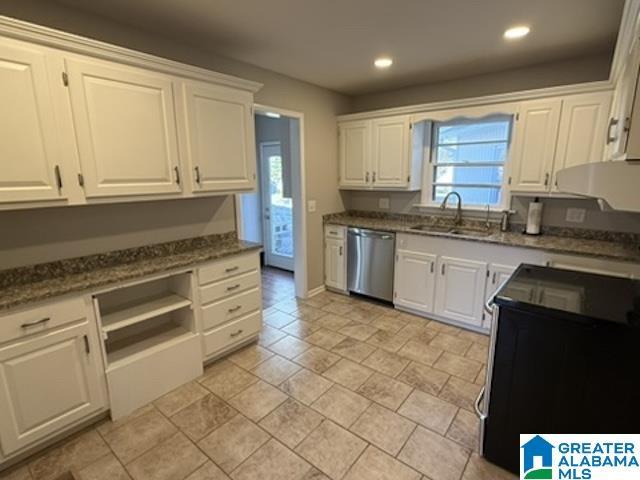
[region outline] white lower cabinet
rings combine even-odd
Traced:
[[[439,277],[436,287],[435,312],[439,315],[464,323],[480,327],[482,323],[482,310],[487,264],[483,262],[445,256],[439,258]]]
[[[489,265],[484,299],[485,303],[492,297],[501,286],[511,275],[517,267],[515,266],[494,263]],[[482,318],[482,327],[488,330],[491,326],[491,315],[483,311]]]
[[[325,262],[325,285],[331,289],[338,290],[343,292],[347,290],[347,279],[346,274],[347,270],[346,241],[346,227],[341,226],[327,225],[325,229],[324,254]]]
[[[437,255],[403,250],[398,250],[396,257],[394,285],[394,304],[401,306],[426,312],[432,312],[434,308],[435,279],[436,275],[435,270],[437,259]]]
[[[0,441],[3,456],[7,457],[23,449],[36,444],[50,436],[66,429],[104,408],[102,369],[98,347],[86,316],[79,318],[69,317],[70,325],[41,332],[40,328],[47,323],[38,311],[33,316],[42,324],[33,326],[39,333],[21,338],[0,348]],[[0,318],[0,322],[11,322],[15,319],[22,325],[29,323],[23,313]],[[33,327],[25,326],[24,331]]]

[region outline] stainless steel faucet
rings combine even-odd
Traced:
[[[459,193],[455,191],[451,191],[445,196],[440,206],[441,210],[445,210],[448,200],[450,196],[454,195],[458,198],[457,209],[456,214],[454,218],[454,224],[459,226],[462,222],[462,202],[461,197]]]

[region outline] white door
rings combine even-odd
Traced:
[[[606,92],[569,96],[564,99],[562,109],[559,131],[557,151],[554,167],[555,171],[585,163],[600,162],[604,160],[604,149],[606,138],[607,120],[611,105],[611,92]]]
[[[549,191],[557,140],[562,100],[557,99],[527,101],[521,104],[519,116],[516,127],[513,159],[514,163],[514,176],[510,189],[517,191],[544,192]]]
[[[339,154],[340,174],[339,185],[342,187],[368,187],[371,179],[370,162],[371,134],[371,121],[357,121],[355,122],[340,123],[339,128]]]
[[[402,250],[398,250],[397,255],[395,269],[394,290],[394,304],[427,313],[433,312],[434,307],[433,303],[435,290],[436,266],[437,256],[435,255]]]
[[[54,200],[65,198],[64,191],[60,186],[60,154],[56,136],[57,128],[47,76],[45,53],[33,46],[3,39],[0,51],[0,202],[12,202]]]
[[[220,86],[202,83],[188,82],[183,85],[184,110],[182,119],[186,146],[186,155],[189,164],[193,191],[198,192],[253,190],[256,186],[255,130],[253,115],[253,97],[251,93]]]
[[[88,198],[101,197],[181,193],[176,121],[175,116],[173,82],[168,76],[116,64],[90,59],[67,58],[65,62],[69,78],[69,88],[73,117],[84,181],[85,194]]]
[[[292,197],[284,197],[284,180],[286,176],[283,169],[287,167],[283,161],[280,142],[261,142],[260,147],[261,187],[263,218],[263,239],[265,247],[265,264],[291,271],[294,270],[293,206]]]
[[[98,370],[99,356],[88,348],[95,348],[89,342],[89,325],[87,323],[15,343],[0,350],[0,437],[3,453],[8,455],[72,424],[98,410],[102,405]]]
[[[325,238],[325,283],[328,287],[344,291],[346,290],[346,267],[345,244],[344,239]]]
[[[439,258],[439,277],[436,283],[436,296],[435,305],[437,314],[454,320],[481,327],[487,263],[444,256]]]
[[[371,183],[373,188],[406,187],[408,183],[408,169],[410,150],[410,122],[408,116],[397,116],[378,119],[372,121],[372,174]]]
[[[511,275],[517,267],[492,263],[489,267],[489,274],[487,278],[484,301],[487,302]],[[483,328],[490,329],[491,325],[491,316],[483,311],[482,315],[483,319],[483,323],[482,324]]]

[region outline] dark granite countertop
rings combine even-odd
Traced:
[[[567,236],[549,233],[537,236],[528,236],[516,231],[501,232],[497,224],[492,223],[490,235],[482,236],[444,233],[426,230],[413,230],[412,227],[418,224],[438,226],[452,225],[452,219],[448,217],[424,216],[362,212],[344,212],[342,213],[326,215],[324,219],[324,224],[334,224],[392,232],[431,236],[535,249],[556,253],[581,255],[612,260],[640,263],[640,243],[633,241],[632,235],[621,234],[617,237],[609,232],[603,233],[600,238],[585,238],[565,232]],[[462,227],[477,228],[484,228],[484,223],[477,220],[464,220]],[[555,232],[563,233],[561,229],[555,229]]]
[[[0,271],[0,311],[66,294],[88,292],[121,282],[169,271],[196,266],[206,262],[250,251],[262,249],[262,245],[238,240],[235,231],[224,234],[213,235],[122,250]]]

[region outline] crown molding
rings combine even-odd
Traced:
[[[251,81],[187,64],[95,40],[58,30],[0,15],[0,36],[35,43],[52,48],[74,53],[81,54],[134,66],[200,81],[211,82],[255,93],[264,85],[260,83]]]

